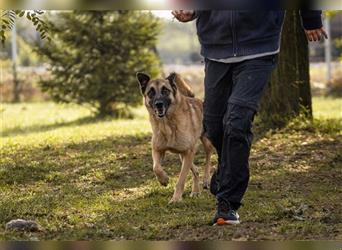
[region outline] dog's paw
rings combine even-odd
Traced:
[[[169,181],[169,177],[166,175],[162,175],[164,176],[160,176],[159,175],[158,180],[161,185],[166,187],[168,185]]]
[[[210,181],[204,181],[203,184],[203,189],[206,190],[210,189]]]
[[[191,192],[190,196],[191,198],[198,197],[200,196],[200,192]]]
[[[169,202],[168,204],[174,204],[178,203],[182,201],[182,197],[178,198],[178,197],[175,198],[174,196]]]

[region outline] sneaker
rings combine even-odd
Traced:
[[[229,225],[233,225],[240,224],[239,217],[238,213],[230,207],[229,203],[221,200],[218,202],[217,212],[212,223],[212,225],[216,226]]]

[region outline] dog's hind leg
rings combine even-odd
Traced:
[[[184,191],[185,183],[187,176],[189,172],[192,167],[194,156],[194,152],[189,150],[189,151],[186,152],[182,154],[182,160],[183,158],[181,170],[179,177],[176,184],[173,196],[169,203],[174,203],[178,202],[182,200],[182,196]]]
[[[196,165],[192,164],[191,170],[192,174],[192,181],[193,179],[192,187],[192,191],[190,195],[190,197],[194,197],[199,195],[200,193],[199,175],[198,169]]]
[[[160,152],[161,158],[160,156],[161,160],[162,161],[160,161],[162,165],[163,162],[164,164],[166,151],[163,152]]]
[[[205,189],[209,189],[210,185],[210,177],[212,170],[211,161],[211,157],[213,153],[214,149],[213,145],[212,144],[208,138],[204,135],[201,138],[202,144],[203,142],[204,149],[206,156],[206,160],[204,169],[203,184],[203,188]]]
[[[169,179],[167,175],[163,169],[161,165],[161,161],[163,157],[165,154],[165,152],[162,152],[152,149],[153,166],[153,170],[157,178],[161,185],[166,186],[168,185]]]

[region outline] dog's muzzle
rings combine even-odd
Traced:
[[[155,111],[156,115],[160,118],[164,117],[166,114],[166,109],[164,103],[161,101],[156,101],[155,104]]]

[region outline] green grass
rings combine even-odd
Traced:
[[[313,100],[313,109],[314,115],[316,118],[323,119],[321,118],[328,119],[342,119],[342,98],[336,98],[318,97],[314,97]]]
[[[144,108],[135,109],[136,118],[132,120],[96,120],[87,109],[72,105],[58,105],[51,103],[15,104],[3,104],[0,109],[1,115],[0,204],[0,240],[59,239],[69,240],[82,239],[133,239],[174,240],[231,239],[248,240],[277,239],[281,240],[302,239],[342,239],[341,183],[341,122],[342,118],[336,110],[340,105],[341,99],[314,98],[314,113],[319,119],[312,123],[295,121],[282,130],[270,131],[255,142],[251,156],[251,182],[240,212],[242,224],[235,227],[216,228],[207,225],[215,210],[215,200],[206,190],[197,198],[189,198],[191,181],[188,181],[183,203],[167,206],[180,167],[177,155],[168,154],[164,166],[171,177],[171,184],[167,187],[161,187],[154,178],[151,165],[150,146],[151,129]],[[43,227],[39,233],[5,231],[6,222],[18,218],[35,220]],[[204,163],[204,155],[201,147],[195,163],[202,168]]]

